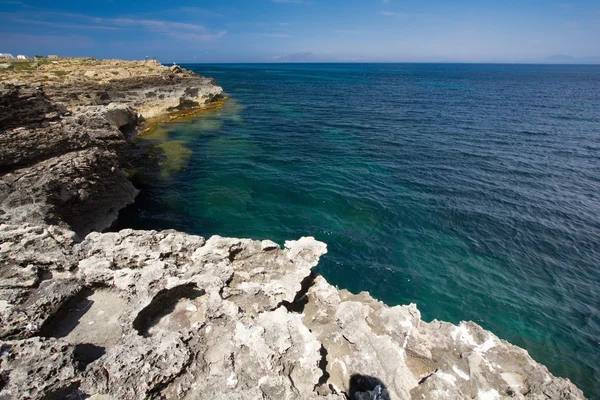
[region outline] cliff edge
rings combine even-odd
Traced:
[[[10,70],[0,72],[0,210],[0,222],[41,222],[70,227],[82,237],[92,231],[100,231],[108,227],[116,218],[119,210],[133,201],[137,192],[122,170],[132,156],[134,147],[132,141],[141,122],[162,115],[187,109],[201,108],[219,99],[223,90],[212,79],[202,77],[176,66],[169,68],[152,61],[141,62],[105,61],[82,59],[65,59],[56,64],[33,65],[16,71]],[[53,74],[48,68],[59,68],[63,74]]]
[[[93,73],[76,73],[72,80],[44,82],[4,79],[0,86],[0,329],[0,399],[348,399],[584,399],[583,393],[566,379],[554,377],[523,350],[504,341],[474,323],[423,322],[416,305],[389,307],[365,293],[355,294],[335,288],[311,271],[328,248],[310,236],[287,242],[283,248],[270,241],[214,237],[208,239],[174,231],[123,231],[99,233],[114,221],[117,211],[134,199],[136,191],[121,169],[131,156],[136,129],[141,119],[216,101],[222,90],[212,81],[176,67],[168,68],[155,64],[148,73],[124,77],[96,66]],[[106,61],[109,70],[117,61]]]

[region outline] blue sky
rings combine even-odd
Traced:
[[[223,0],[214,1],[98,0],[0,0],[0,52],[35,54],[58,54],[66,56],[86,56],[134,59],[154,56],[163,62],[257,62],[302,60],[313,61],[393,61],[530,62],[543,61],[551,55],[569,55],[573,61],[600,61],[600,1],[505,0],[501,1],[479,0]]]

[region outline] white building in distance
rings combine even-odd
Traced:
[[[6,53],[0,53],[0,59],[14,59],[14,56],[12,54]]]
[[[17,57],[15,58],[22,60],[26,59],[28,58],[24,55],[17,55]]]

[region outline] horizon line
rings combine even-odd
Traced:
[[[600,66],[600,62],[582,62],[578,63],[568,62],[524,62],[526,61],[515,62],[471,61],[315,61],[281,62],[265,61],[261,62],[257,61],[243,62],[213,62],[199,62],[195,61],[193,62],[174,62],[178,65],[189,64],[212,64],[216,65],[231,64],[235,65],[250,64],[267,64],[271,65],[294,64],[471,64],[508,65],[555,65],[590,66]],[[169,63],[161,62],[162,65],[173,64]]]

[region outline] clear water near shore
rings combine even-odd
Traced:
[[[331,283],[355,292],[366,290],[389,305],[417,302],[425,320],[472,320],[526,350],[557,375],[571,378],[591,399],[600,397],[600,66],[469,65],[433,64],[270,64],[266,65],[199,65],[185,66],[205,76],[214,76],[231,98],[222,109],[188,121],[164,126],[154,138],[170,157],[161,173],[141,178],[142,191],[135,204],[120,213],[120,226],[144,229],[172,228],[205,236],[215,235],[276,240],[280,242],[310,234],[327,243],[330,250],[317,268]]]

